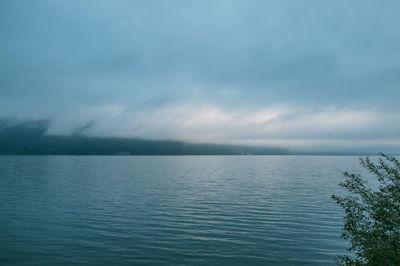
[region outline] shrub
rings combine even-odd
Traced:
[[[367,181],[360,174],[344,172],[345,180],[339,184],[349,192],[346,196],[340,196],[332,195],[332,199],[340,206],[344,209],[345,213],[342,237],[350,241],[351,246],[348,250],[355,256],[340,256],[336,258],[337,264],[348,265],[400,265],[400,162],[394,157],[382,154],[377,162],[373,162],[369,157],[364,158],[360,158],[361,165],[377,178],[378,186],[370,187]]]

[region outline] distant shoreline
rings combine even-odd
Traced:
[[[323,151],[319,152],[313,151],[291,151],[285,148],[242,145],[214,144],[204,143],[190,143],[178,141],[162,140],[150,140],[109,137],[93,137],[78,135],[32,135],[25,132],[18,134],[0,134],[0,155],[65,155],[70,156],[74,155],[81,156],[208,156],[310,156],[373,156],[380,153],[364,152],[335,152]],[[398,155],[398,153],[387,153],[393,155]]]

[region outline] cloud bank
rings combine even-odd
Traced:
[[[135,137],[154,139],[174,139],[201,142],[238,143],[289,146],[295,148],[330,149],[335,148],[381,150],[397,150],[400,142],[400,128],[396,122],[400,112],[400,36],[396,25],[400,24],[400,3],[396,1],[320,1],[185,1],[13,1],[5,0],[0,2],[0,116],[24,119],[52,119],[48,134],[77,134]]]

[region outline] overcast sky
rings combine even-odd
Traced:
[[[238,143],[286,146],[295,149],[356,149],[400,151],[400,1],[335,0],[331,1],[238,0],[234,1],[220,0],[200,1],[180,0],[138,1],[0,0],[0,118],[37,119],[52,119],[48,134],[69,134],[78,128],[84,128],[87,135],[137,137],[151,139],[171,139],[200,142]]]

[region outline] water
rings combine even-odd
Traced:
[[[342,192],[338,185],[343,171],[358,169],[358,157],[302,156],[144,156],[0,156],[0,264],[19,265],[103,264],[116,265],[149,264],[265,265],[329,265],[334,263],[333,256],[344,254],[348,243],[340,238],[343,211],[330,200],[330,194]]]

